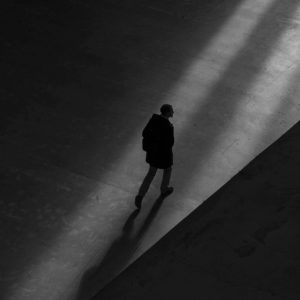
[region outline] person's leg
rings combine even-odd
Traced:
[[[144,197],[148,190],[153,179],[156,174],[157,170],[157,168],[150,166],[149,165],[149,169],[138,192],[138,194],[135,199],[135,204],[138,209],[140,209],[143,197]]]
[[[152,181],[156,174],[157,170],[158,169],[152,166],[149,166],[149,169],[145,177],[141,186],[140,187],[138,194],[138,196],[144,197],[148,190]]]
[[[172,167],[170,167],[168,168],[163,170],[163,176],[161,184],[161,193],[164,193],[168,191],[171,175],[172,171]]]

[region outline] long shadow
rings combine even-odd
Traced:
[[[77,296],[72,296],[70,300],[80,300],[89,299],[96,294],[97,291],[103,287],[115,277],[127,266],[144,236],[154,220],[162,205],[165,198],[159,197],[156,200],[149,213],[141,226],[134,235],[133,233],[135,220],[138,216],[140,211],[138,210],[133,211],[124,224],[120,237],[113,242],[100,262],[86,272],[82,277]]]
[[[215,269],[211,266],[216,262],[216,268],[213,277],[217,287],[221,276],[224,280],[227,275],[231,278],[230,287],[241,286],[241,282],[238,274],[241,274],[241,260],[251,259],[251,267],[247,264],[244,269],[244,276],[252,276],[264,283],[266,289],[278,295],[276,288],[277,281],[265,279],[262,270],[269,272],[268,279],[276,268],[281,272],[283,265],[289,266],[292,259],[297,260],[300,253],[296,250],[299,246],[299,228],[298,224],[299,216],[299,200],[300,192],[299,179],[300,145],[299,141],[300,129],[300,121],[272,145],[251,162],[239,173],[234,176],[230,181],[196,209],[148,252],[145,257],[129,267],[119,276],[106,286],[93,300],[116,299],[120,298],[129,299],[141,299],[144,293],[150,289],[153,295],[159,294],[161,298],[168,297],[171,283],[177,284],[185,280],[184,276],[189,273],[189,279],[193,278],[190,284],[183,286],[189,289],[190,298],[209,298],[215,285],[210,282],[208,289],[203,292],[203,282],[199,281],[200,268],[205,278],[208,269]],[[291,287],[280,289],[280,299],[288,299],[291,293],[297,294],[298,284]],[[165,274],[170,274],[171,278],[167,287],[156,283],[163,281]],[[290,284],[290,277],[280,276],[280,285]],[[243,283],[245,297],[247,297],[248,285]],[[227,295],[230,300],[235,292],[233,288]],[[270,252],[275,253],[280,253],[280,260],[275,256],[270,256]],[[207,269],[205,262],[206,258],[212,262]],[[180,284],[178,290],[182,296],[184,291]],[[142,276],[144,284],[136,283]],[[232,224],[240,229],[232,231]],[[235,299],[241,299],[243,294],[239,294]],[[225,249],[229,247],[230,251],[223,251],[222,244]],[[206,214],[214,208],[211,216]],[[215,243],[216,238],[221,243]],[[222,254],[222,261],[218,260]],[[233,263],[233,254],[236,259]],[[204,244],[206,250],[202,251]],[[220,277],[220,269],[223,273]],[[223,230],[223,226],[228,229]]]
[[[206,171],[201,169],[201,161],[205,161],[215,146],[218,139],[222,133],[231,123],[231,119],[235,116],[237,109],[242,103],[241,99],[245,96],[257,77],[263,69],[281,35],[288,25],[283,24],[277,21],[278,13],[286,17],[291,16],[298,5],[298,1],[289,2],[286,6],[279,0],[273,2],[267,12],[261,18],[249,36],[244,46],[225,71],[219,81],[213,87],[211,91],[204,100],[204,105],[201,105],[201,111],[195,113],[195,117],[189,122],[192,124],[197,123],[198,130],[204,130],[210,132],[210,138],[202,142],[203,147],[192,154],[193,160],[186,161],[186,150],[183,157],[177,155],[176,160],[181,160],[185,162],[185,168],[181,168],[180,181],[181,187],[187,186],[196,170]],[[193,129],[192,125],[179,134],[178,139],[182,144],[191,145],[191,137],[190,133]],[[216,196],[216,201],[211,201],[202,203],[201,214],[205,214],[213,209],[217,203],[218,200]],[[261,45],[263,40],[263,49],[256,51],[256,46]],[[231,83],[227,80],[238,80],[238,84]],[[216,112],[217,107],[221,107],[220,111]],[[227,118],[222,117],[223,113]],[[246,69],[251,67],[251,70]]]
[[[142,103],[137,109],[149,112],[181,75],[189,61],[202,50],[229,17],[241,0],[233,0],[222,9],[222,4],[216,11],[213,6],[205,5],[200,20],[182,20],[148,9],[122,10],[120,3],[107,1],[94,7],[81,1],[64,1],[58,4],[41,1],[22,2],[16,1],[4,6],[0,13],[6,25],[1,28],[3,43],[1,103],[1,140],[2,144],[1,183],[2,198],[1,207],[1,222],[6,230],[1,238],[6,244],[2,259],[9,257],[2,268],[3,274],[16,274],[13,281],[18,281],[43,253],[47,250],[65,225],[61,219],[56,219],[55,226],[45,227],[54,222],[48,213],[40,222],[40,210],[49,205],[49,209],[67,211],[70,216],[86,197],[73,189],[72,193],[56,191],[57,183],[64,181],[63,174],[70,174],[79,181],[83,179],[92,186],[87,177],[100,179],[106,169],[123,154],[123,149],[143,120],[133,118],[128,123],[128,114],[123,114],[125,110],[136,112],[137,103]],[[44,163],[61,171],[53,186],[41,182],[44,169],[40,167]],[[95,30],[100,38],[97,53],[90,53],[87,40]],[[82,87],[84,97],[79,98],[77,94],[64,93],[64,86],[73,85]],[[83,78],[84,70],[95,67],[95,80]],[[10,286],[5,281],[1,286],[1,298],[5,299]],[[121,131],[116,148],[112,139],[107,143],[107,135],[115,137]],[[28,173],[37,171],[37,181]],[[27,238],[34,232],[35,238]],[[198,2],[198,9],[204,4]],[[96,26],[91,23],[97,19]]]
[[[43,73],[45,77],[41,80],[37,80],[41,72],[38,65],[43,61],[45,57],[45,53],[38,56],[39,60],[35,60],[36,66],[35,64],[36,71],[32,77],[27,77],[27,79],[21,80],[21,77],[26,75],[27,68],[23,68],[18,77],[15,73],[18,72],[18,66],[15,67],[15,72],[9,77],[8,78],[12,80],[6,85],[13,90],[18,90],[18,93],[7,103],[14,103],[18,108],[18,112],[24,115],[28,118],[32,117],[36,118],[40,113],[45,114],[49,111],[54,113],[47,120],[53,122],[52,125],[54,125],[55,130],[62,128],[66,128],[64,125],[70,121],[71,124],[74,125],[73,119],[73,115],[80,115],[79,110],[83,107],[82,103],[72,106],[72,114],[69,113],[65,115],[65,120],[51,120],[52,116],[62,115],[67,112],[66,106],[68,105],[68,101],[63,105],[60,104],[58,100],[56,103],[54,98],[44,97],[45,91],[38,91],[39,94],[37,99],[31,101],[30,103],[26,102],[17,99],[25,99],[23,98],[32,95],[32,90],[36,91],[38,87],[37,88],[36,80],[40,85],[44,85],[45,79],[49,79],[53,82],[56,78],[57,73],[56,72],[60,69],[61,65],[56,70],[54,67],[50,68],[50,64],[47,72]],[[66,152],[62,155],[56,155],[59,151],[58,149],[55,157],[48,153],[47,149],[51,149],[58,139],[60,144],[63,144],[61,140],[70,132],[70,127],[67,127],[63,133],[61,136],[56,137],[45,148],[45,152],[38,152],[38,155],[48,160],[52,163],[76,172],[86,174],[86,172],[82,170],[82,165],[78,165],[73,161],[78,159],[76,155],[72,156],[71,155],[71,159],[66,159],[69,153],[70,152]],[[267,39],[271,39],[266,48],[265,54],[262,58],[261,56],[260,59],[253,71],[252,75],[248,76],[242,81],[241,88],[242,90],[246,88],[254,78],[254,73],[257,73],[263,65],[263,61],[267,58],[267,54],[272,46],[272,45],[276,40],[277,36],[279,36],[279,32],[274,30],[271,36]],[[203,107],[203,114],[207,114],[207,111],[212,111],[217,103],[215,99],[220,99],[220,95],[222,95],[223,91],[227,91],[226,83],[225,80],[221,80],[216,86],[211,94],[207,99],[207,105]],[[222,131],[220,128],[224,126],[226,127],[227,121],[221,121],[218,119],[220,121],[219,128],[212,130],[212,138],[207,147],[199,151],[199,158],[204,159],[211,149],[218,136],[218,133]],[[246,53],[240,55],[236,61],[235,59],[235,64],[231,65],[229,71],[224,75],[230,76],[233,69],[239,68],[238,65],[244,60],[253,58],[255,54],[249,55],[247,53],[247,47],[245,47],[243,51]],[[175,82],[177,77],[176,78],[172,77],[172,80],[168,81],[164,80],[162,85],[157,87],[157,95],[161,95],[170,86]],[[225,106],[228,110],[228,118],[234,115],[233,106],[236,105],[241,93],[237,93],[237,94],[230,98],[232,104]],[[259,24],[257,30],[264,32],[261,28],[269,28],[265,25],[272,24],[272,13],[268,13],[264,21]],[[214,27],[207,32],[206,29],[206,42],[213,36],[213,31],[223,23],[230,14],[228,14]],[[207,127],[207,126],[217,120],[213,119],[213,118],[206,123],[203,122],[202,114],[198,114],[196,121],[200,120],[199,126],[203,128]],[[24,63],[23,60],[33,55],[27,52],[31,49],[25,47],[25,52],[21,53],[16,50],[18,53],[20,62]],[[112,156],[107,159],[108,162],[112,162],[112,161],[121,154],[114,151],[108,151],[109,149],[105,149],[105,152],[112,153]],[[69,63],[81,62],[86,59],[86,57],[82,57],[77,53]],[[73,152],[79,144],[85,144],[87,141],[78,140],[75,138],[71,148]],[[53,135],[53,131],[46,128],[46,131],[42,130],[39,132],[44,134],[46,138]],[[289,3],[289,7],[283,7],[283,9],[286,9],[286,13],[292,12],[295,7],[295,1],[293,4]],[[157,62],[157,69],[153,68],[153,74],[149,73],[148,75],[150,79],[156,71],[157,72],[162,61],[158,59]],[[248,46],[253,43],[257,43],[258,41],[255,35],[251,36],[249,41]],[[41,139],[40,141],[41,136],[38,131],[38,133],[34,136],[38,139],[34,140],[36,144],[41,144]],[[184,68],[185,63],[176,65],[177,72]],[[124,135],[123,139],[120,144],[125,144],[125,142],[128,138],[128,135]],[[279,6],[278,0],[273,6],[273,10],[276,10]],[[126,34],[123,37],[121,33],[117,39],[122,43],[122,36],[125,40]],[[118,124],[118,128],[124,125],[125,120],[120,120],[122,121]],[[130,67],[127,65],[122,65],[124,72]],[[181,48],[183,51],[189,47],[190,47],[190,43],[186,43],[185,48]],[[205,37],[199,41],[203,46],[205,43]],[[183,62],[187,60],[187,57],[181,57],[180,62]],[[26,264],[19,259],[17,264],[20,265]],[[80,156],[87,153],[81,148]],[[60,78],[60,84],[65,80],[62,75]],[[201,51],[201,46],[197,44],[197,51]],[[115,56],[121,56],[120,52],[116,51]],[[122,82],[124,76],[120,76],[118,80]],[[55,236],[55,232],[51,232],[48,236]],[[70,73],[63,75],[69,75],[71,76],[73,69],[68,72]],[[119,89],[118,93],[122,93],[125,90]],[[78,125],[81,125],[86,118],[81,118],[82,122]],[[61,64],[67,58],[63,56]],[[76,209],[76,204],[73,202],[73,208]],[[89,148],[93,145],[88,141]],[[188,184],[183,179],[182,184]],[[38,255],[40,249],[37,249],[36,255]],[[181,41],[175,38],[176,43]],[[237,1],[232,3],[235,5],[239,2]],[[184,178],[189,178],[189,176],[181,176]],[[133,124],[132,128],[138,125],[137,124]],[[86,34],[82,32],[82,38]],[[166,36],[161,35],[162,40]],[[112,42],[109,39],[104,42]],[[108,64],[104,67],[108,70]],[[186,168],[190,171],[194,168]],[[10,264],[11,269],[16,268],[11,265]],[[32,250],[31,255],[35,256]],[[167,71],[164,75],[169,75]],[[40,101],[44,101],[41,106]],[[33,109],[36,113],[31,113]],[[36,120],[37,123],[33,123],[36,124],[41,120]],[[30,142],[34,141],[31,137]],[[184,44],[184,38],[182,42],[181,44]],[[120,96],[118,94],[114,96],[116,97]],[[52,111],[52,105],[55,106]],[[78,196],[78,205],[80,201]],[[158,35],[156,31],[154,35]],[[92,100],[89,104],[93,104]],[[83,135],[86,132],[82,131]],[[20,43],[21,46],[25,44]],[[135,102],[137,100],[133,98]],[[100,108],[104,108],[101,105]],[[188,142],[186,139],[184,142]],[[24,179],[24,185],[26,182]],[[176,57],[174,54],[173,58]],[[86,109],[84,112],[87,113]],[[154,37],[152,35],[152,40]],[[201,32],[198,33],[201,35]],[[56,28],[60,28],[59,26]],[[13,77],[17,76],[17,78]],[[20,82],[22,83],[20,86]],[[158,99],[161,97],[157,97]],[[44,228],[40,228],[41,230]]]

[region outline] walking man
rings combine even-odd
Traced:
[[[161,197],[165,197],[173,192],[173,187],[169,187],[173,162],[173,155],[172,148],[174,144],[174,129],[172,123],[168,120],[174,115],[173,107],[169,104],[163,104],[160,109],[160,115],[156,114],[153,114],[142,133],[143,139],[143,150],[146,151],[146,161],[149,165],[149,169],[139,189],[138,194],[135,199],[135,204],[138,209],[140,209],[143,198],[147,192],[155,175],[156,175],[157,169],[163,169],[163,176],[160,189],[161,191]]]

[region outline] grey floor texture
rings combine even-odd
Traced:
[[[260,256],[262,246],[273,232],[288,237],[282,226],[295,226],[293,216],[289,224],[288,213],[298,213],[294,200],[287,203],[284,195],[297,198],[296,177],[280,177],[278,195],[271,179],[259,179],[264,170],[256,176],[248,175],[237,181],[243,188],[221,213],[218,205],[191,231],[183,241],[172,230],[177,224],[181,227],[192,222],[194,215],[220,194],[220,188],[235,185],[229,181],[255,158],[297,123],[300,115],[299,97],[300,1],[262,0],[174,1],[126,0],[82,1],[76,0],[50,1],[16,1],[3,2],[0,13],[2,22],[1,28],[0,141],[0,219],[1,225],[0,300],[89,300],[100,291],[99,297],[114,299],[135,299],[133,293],[137,293],[136,299],[158,299],[183,277],[175,266],[168,271],[162,267],[162,275],[170,277],[165,289],[150,278],[152,262],[154,271],[159,261],[154,259],[161,246],[153,247],[154,258],[149,265],[153,246],[164,237],[184,249],[206,225],[213,248],[207,240],[203,245],[203,251],[215,253],[218,262],[212,270],[208,261],[205,267],[208,273],[205,299],[234,299],[214,285],[215,276],[219,276],[219,283],[225,286],[224,278],[240,288],[240,299],[266,299],[270,296],[293,300],[295,290],[291,280],[290,295],[271,287],[277,279],[271,279],[266,283],[237,280],[248,266],[236,264],[239,256],[249,252]],[[135,211],[134,198],[146,172],[145,154],[141,148],[141,132],[151,115],[158,112],[163,103],[172,103],[175,113],[171,120],[175,129],[174,163],[171,183],[176,191],[162,202],[159,196],[161,173],[156,177],[139,212]],[[297,282],[297,254],[292,248],[276,250],[276,255],[290,255],[292,267],[288,268],[283,258],[281,268],[273,266],[278,282],[288,276]],[[262,205],[262,214],[266,215],[270,206],[259,201],[260,185],[257,181],[265,184],[262,194],[268,196],[267,189],[276,194],[269,220],[263,223],[256,206]],[[144,260],[146,265],[145,276],[122,295],[124,280],[131,283],[132,269],[139,273]],[[183,271],[192,289],[198,277],[204,276],[196,267],[195,272]],[[293,138],[288,150],[282,150],[287,160],[286,167],[297,168],[291,163],[295,147]],[[200,295],[188,294],[175,285],[172,296],[200,299]],[[198,260],[197,251],[190,255],[188,265]],[[175,257],[167,246],[161,250],[171,259]],[[274,161],[272,175],[266,171],[264,178],[277,175]],[[217,253],[217,247],[230,256],[225,259]],[[138,259],[138,263],[119,277],[121,273]],[[283,209],[276,213],[272,209],[280,209],[282,192]],[[253,195],[257,202],[250,202],[248,195]],[[227,221],[226,211],[235,217]],[[247,278],[255,278],[256,269],[250,274]],[[267,278],[271,271],[267,269],[262,274]],[[228,237],[237,230],[236,239]],[[251,255],[245,264],[254,262]],[[218,239],[223,229],[224,239]],[[261,289],[263,296],[254,293]],[[216,221],[208,216],[216,214]],[[176,280],[168,272],[178,276]]]
[[[249,300],[280,300],[291,299],[295,300],[299,298],[300,266],[299,260],[300,256],[299,226],[300,214],[300,188],[299,181],[300,145],[299,141],[300,123],[297,123],[293,128],[256,158],[173,229],[154,246],[96,295],[92,300],[133,299],[202,299],[221,300],[226,299]]]

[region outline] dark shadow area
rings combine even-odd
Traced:
[[[180,143],[187,146],[183,158],[177,154],[175,162],[180,161],[184,162],[185,167],[181,169],[180,180],[181,187],[187,186],[195,171],[205,172],[205,170],[201,170],[201,165],[207,158],[215,146],[218,139],[224,131],[228,128],[236,114],[238,108],[242,103],[242,99],[254,83],[257,77],[264,68],[265,64],[279,41],[281,35],[288,26],[288,22],[281,22],[280,18],[289,18],[298,6],[298,1],[292,1],[287,4],[277,0],[272,3],[266,12],[260,18],[241,49],[237,55],[230,64],[204,100],[204,104],[199,112],[195,113],[195,117],[190,121],[191,125],[182,132],[177,138]],[[204,130],[210,133],[210,138],[205,137],[201,147],[196,153],[191,145],[194,138],[193,134],[194,128],[195,123],[198,131]],[[219,200],[217,196],[203,203],[197,214],[197,218],[210,212],[217,204]],[[194,157],[188,162],[185,157]],[[205,232],[209,227],[203,229]],[[247,101],[250,99],[246,97]]]
[[[80,204],[90,186],[96,185],[91,178],[101,179],[102,170],[106,170],[123,154],[122,149],[145,120],[156,103],[160,102],[166,92],[174,84],[190,61],[209,42],[241,1],[222,1],[216,6],[194,1],[190,11],[194,12],[197,5],[200,15],[195,23],[193,17],[179,19],[175,14],[167,14],[147,8],[147,1],[135,9],[135,2],[106,1],[102,4],[80,1],[49,2],[32,0],[28,2],[16,1],[3,5],[0,14],[3,25],[0,30],[2,38],[1,83],[0,135],[1,151],[1,218],[2,228],[6,228],[1,237],[6,246],[1,255],[3,260],[1,268],[7,279],[1,286],[1,298],[5,299],[11,277],[16,282],[51,245],[51,243],[66,225],[61,217],[67,218]],[[93,45],[89,45],[89,39],[95,39],[94,34],[100,38]],[[117,145],[111,139],[107,142],[107,137],[118,137]],[[166,2],[165,10],[174,5]],[[74,184],[85,187],[74,190]],[[136,118],[137,110],[144,112]]]
[[[185,293],[187,299],[194,299],[196,294],[205,297],[209,297],[217,290],[220,298],[240,299],[249,296],[249,291],[257,282],[258,292],[264,291],[269,294],[280,299],[296,299],[298,294],[299,273],[294,273],[293,283],[287,270],[296,265],[299,260],[299,200],[300,194],[299,179],[300,145],[299,141],[300,129],[300,121],[286,133],[259,155],[213,195],[173,229],[139,260],[128,268],[104,288],[94,299],[118,299],[122,294],[122,299],[139,300],[143,294],[151,289],[153,295],[159,295],[161,300],[170,295],[170,286],[172,286],[172,299],[182,299],[181,294]],[[219,285],[220,281],[230,286],[225,290]],[[236,293],[235,286],[241,288],[240,292]],[[167,281],[164,277],[167,273],[170,277]],[[221,243],[214,243],[217,239]],[[190,280],[186,281],[187,274]],[[209,278],[207,283],[204,278]]]
[[[86,271],[82,278],[77,296],[72,296],[70,300],[73,299],[79,300],[90,299],[99,289],[103,287],[122,271],[127,266],[130,261],[143,237],[146,233],[149,227],[150,227],[163,203],[164,199],[163,197],[159,197],[155,202],[146,218],[143,222],[142,226],[138,229],[136,233],[133,233],[134,229],[134,223],[140,212],[139,210],[133,211],[124,224],[121,236],[113,242],[103,258],[102,257],[98,264]]]

